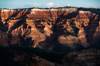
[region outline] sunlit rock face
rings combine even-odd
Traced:
[[[1,14],[0,14],[2,18],[2,20],[3,20],[7,19],[10,15],[14,13],[16,11],[12,10],[4,9],[5,10],[1,10]]]
[[[45,18],[43,19],[50,17],[54,18],[55,20],[56,18],[56,17],[62,13],[63,12],[65,12],[64,15],[68,15],[67,14],[78,10],[75,8],[69,8],[65,9],[67,8],[59,9],[54,8],[56,9],[51,8],[53,9],[31,9],[31,12],[28,17],[32,19],[36,19],[41,18],[41,19]],[[1,13],[2,19],[7,19],[8,17],[9,16],[13,13],[17,11],[15,10],[14,10],[5,9],[1,10]],[[51,14],[50,15],[50,13],[51,13]]]
[[[79,44],[85,47],[86,46],[90,46],[88,45],[90,40],[92,39],[93,41],[94,37],[98,36],[99,32],[99,24],[98,26],[96,25],[96,26],[94,24],[97,24],[100,22],[98,20],[99,19],[98,14],[94,13],[90,12],[92,11],[79,10],[76,8],[51,8],[49,9],[31,9],[31,12],[28,14],[24,16],[27,16],[26,20],[26,24],[27,22],[28,26],[31,26],[31,30],[32,32],[27,36],[31,36],[33,40],[36,40],[36,44],[37,44],[42,41],[45,41],[47,36],[51,37],[51,35],[55,32],[52,29],[55,24],[57,24],[57,28],[58,27],[62,26],[64,29],[65,33],[67,33],[67,32],[71,35],[68,35],[62,34],[64,35],[59,35],[59,38],[58,36],[57,41],[61,44],[66,44],[68,46],[72,47],[74,43],[75,44]],[[16,11],[18,10],[11,10],[3,9],[5,10],[1,10],[0,13],[2,21],[3,22],[5,22],[6,19],[14,13],[18,12]],[[18,17],[22,16],[24,11],[22,11],[18,13],[16,17],[13,18],[15,19],[11,19],[7,22],[9,23],[9,30],[10,28],[10,27],[14,25],[18,19],[16,18],[22,19]],[[39,19],[41,24],[41,25],[45,27],[40,30],[44,30],[44,33],[40,32],[35,23],[38,21]],[[78,30],[77,34],[76,35],[72,35],[74,33],[74,29],[73,26],[77,28]],[[76,16],[71,15],[69,15],[74,17],[66,18],[70,16],[68,15],[73,13],[76,13]],[[35,37],[37,34],[38,38]],[[38,25],[38,26],[42,27],[39,25]],[[95,26],[95,30],[94,28],[93,30],[94,27]],[[58,28],[59,30],[61,29],[59,28]],[[55,23],[58,22],[60,23]],[[95,22],[97,21],[97,23]],[[58,33],[60,33],[59,31]],[[91,34],[92,33],[94,34]],[[92,38],[89,38],[90,37]]]
[[[91,47],[91,43],[93,44],[94,42],[94,47],[96,43],[95,42],[99,37],[100,39],[100,21],[99,14],[93,13],[90,11],[79,10],[76,8],[64,8],[62,9],[31,9],[31,10],[30,14],[26,15],[24,15],[28,17],[24,20],[26,20],[26,23],[30,29],[31,26],[31,28],[29,31],[28,28],[23,29],[23,24],[19,27],[15,29],[11,32],[12,35],[10,39],[11,42],[9,43],[8,38],[9,40],[8,35],[7,33],[0,30],[0,45],[9,46],[10,43],[10,47],[12,45],[17,46],[14,44],[21,44],[19,45],[20,47],[22,43],[20,43],[20,37],[22,37],[24,34],[25,33],[27,34],[24,39],[30,38],[31,37],[33,43],[30,45],[29,46],[27,42],[27,47],[30,46],[34,48],[37,47],[45,49],[46,47],[46,51],[48,51],[47,49],[56,51],[52,48],[55,48],[51,45],[55,45],[53,42],[58,42],[56,43],[61,45],[59,46],[65,45],[63,46],[67,46],[68,49],[63,51],[62,50],[65,48],[60,48],[58,47],[57,50],[61,50],[61,51],[57,51],[59,52],[58,54],[65,52],[69,50],[70,49],[74,49],[75,51],[71,52],[68,52],[70,53],[64,55],[63,59],[59,60],[62,61],[63,65],[58,65],[54,63],[52,63],[46,60],[44,60],[45,58],[51,55],[51,59],[57,59],[56,58],[55,54],[54,57],[55,58],[52,58],[53,56],[52,54],[49,54],[49,55],[43,51],[44,50],[39,50],[40,52],[40,56],[36,61],[34,58],[33,60],[32,53],[35,54],[34,51],[31,53],[27,51],[28,53],[26,57],[26,54],[24,58],[25,51],[26,52],[25,50],[24,53],[20,53],[23,55],[16,55],[17,53],[17,49],[16,52],[14,48],[14,55],[15,55],[18,56],[14,58],[14,61],[20,62],[20,60],[23,61],[21,64],[23,64],[23,63],[25,60],[29,63],[30,59],[28,59],[28,56],[31,56],[32,60],[30,61],[34,61],[33,66],[37,66],[35,65],[42,66],[56,66],[54,65],[61,66],[95,66],[100,63],[99,61],[100,57],[100,50],[94,49],[88,49],[79,50],[80,49],[80,46],[85,47]],[[1,18],[0,23],[1,24],[2,22],[5,23],[7,18],[12,15],[12,14],[17,12],[17,10],[11,10],[3,9],[5,10],[1,10],[0,13]],[[17,21],[22,18],[17,18],[21,16],[22,16],[23,12],[19,12],[14,18],[7,21],[8,25],[9,23],[8,29],[10,29],[16,22]],[[72,13],[75,12],[76,14],[76,16],[68,18],[66,18],[66,17],[70,16],[68,15]],[[55,24],[57,29],[58,29],[57,33],[53,30],[54,26]],[[13,50],[9,49],[11,50],[10,53],[12,53],[13,53]],[[60,35],[55,36],[54,34],[58,34]],[[40,58],[42,55],[44,59]],[[59,34],[61,32],[65,32],[61,34]],[[78,48],[79,51],[76,51]],[[19,51],[18,49],[18,53],[20,54]],[[37,53],[39,55],[37,50],[36,54]],[[7,54],[7,58],[9,58],[8,56]],[[63,15],[64,17],[64,18],[62,17]],[[18,36],[21,35],[23,35],[22,36]],[[56,37],[56,39],[52,39],[55,38]],[[100,42],[99,39],[98,42]],[[25,40],[24,43],[26,43]],[[42,51],[44,52],[42,53],[41,51]],[[10,54],[8,52],[6,53]],[[42,28],[37,28],[40,27]],[[23,44],[22,46],[24,46]],[[8,51],[10,50],[6,50]],[[10,56],[10,58],[12,54],[11,55]],[[12,61],[11,63],[13,63]],[[37,23],[38,22],[40,23]],[[46,45],[47,44],[49,45]],[[5,53],[4,54],[5,56]]]

